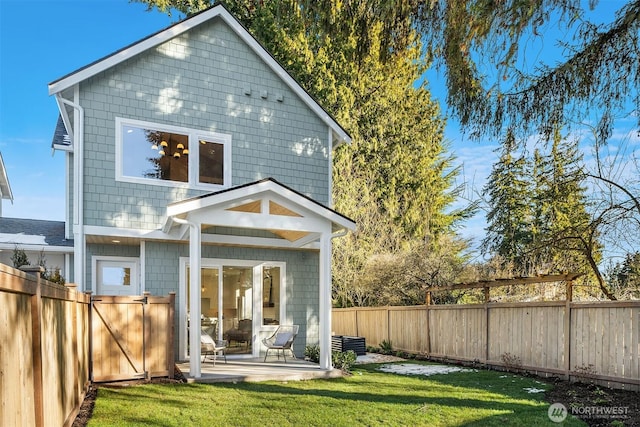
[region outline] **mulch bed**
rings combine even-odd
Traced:
[[[553,389],[545,394],[545,400],[550,403],[562,403],[571,414],[573,408],[577,412],[577,416],[582,419],[590,426],[635,426],[640,427],[640,392],[612,389],[588,383],[570,382],[558,379],[549,382],[553,385]],[[87,392],[84,401],[72,427],[85,427],[92,415],[98,386],[92,385]],[[102,383],[98,387],[125,387],[142,384],[185,383],[186,379],[180,370],[175,366],[174,379],[162,378],[156,378],[149,380],[138,380],[109,383]],[[602,415],[602,409],[596,408],[615,408],[624,408],[618,410],[618,415]],[[587,413],[591,410],[592,414]]]
[[[640,426],[640,392],[607,388],[590,383],[568,382],[560,379],[550,382],[555,387],[545,394],[546,400],[550,403],[562,403],[567,409],[569,413],[573,413],[584,421],[590,426]]]

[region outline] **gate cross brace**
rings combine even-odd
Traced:
[[[98,308],[99,303],[96,303],[95,300],[93,305],[96,312],[100,317],[104,323],[108,330],[114,338],[117,344],[133,368],[139,374],[141,371],[135,363],[134,358],[130,350],[124,341],[124,337],[111,323],[106,317]]]

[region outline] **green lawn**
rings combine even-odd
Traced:
[[[410,376],[376,372],[377,364],[355,366],[352,376],[339,379],[281,382],[246,383],[145,385],[118,389],[100,388],[89,426],[125,426],[134,425],[157,426],[339,426],[343,425],[458,426],[521,426],[554,425],[547,416],[549,404],[544,401],[544,393],[529,393],[525,388],[546,389],[551,387],[534,379],[499,372],[482,370],[425,376]],[[585,425],[577,419],[570,417],[562,425]]]

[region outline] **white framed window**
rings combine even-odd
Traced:
[[[139,275],[139,267],[140,263],[138,258],[99,256],[94,256],[92,259],[92,269],[93,273],[92,278],[92,290],[98,295],[141,295]]]
[[[231,187],[231,135],[223,134],[121,118],[116,118],[116,180],[121,181],[165,186],[210,189]]]
[[[261,319],[263,326],[278,325],[286,321],[286,263],[279,263],[271,262],[262,265],[262,294],[263,306]]]

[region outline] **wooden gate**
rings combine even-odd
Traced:
[[[93,296],[91,302],[91,380],[97,382],[101,382],[134,379],[148,379],[154,377],[174,377],[174,314],[175,294],[171,293],[168,297],[153,297],[146,293],[142,296]]]

